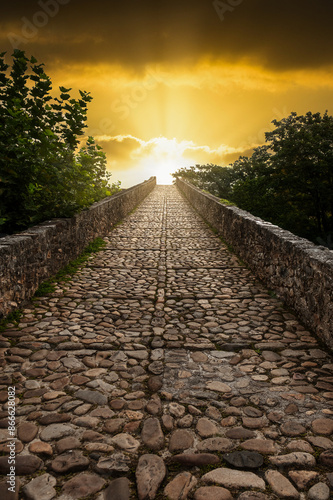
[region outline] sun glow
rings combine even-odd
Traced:
[[[176,138],[170,139],[163,137],[157,137],[145,143],[131,155],[134,160],[140,158],[138,167],[150,172],[150,175],[157,176],[157,184],[172,184],[173,179],[171,174],[182,167],[193,165],[195,161],[188,158],[184,158],[183,153],[191,144],[187,141],[177,142]]]

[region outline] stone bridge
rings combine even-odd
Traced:
[[[174,186],[157,186],[137,209],[107,235],[105,249],[92,258],[68,283],[60,283],[54,294],[34,300],[24,309],[19,325],[9,324],[1,337],[1,392],[0,447],[1,499],[65,500],[78,499],[113,500],[145,499],[196,500],[273,500],[284,499],[327,500],[333,496],[333,364],[331,354],[288,308],[258,280],[194,211]],[[16,439],[9,439],[7,427],[8,390],[10,403],[16,395]],[[8,468],[15,454],[15,470]],[[15,471],[16,483],[11,480]]]

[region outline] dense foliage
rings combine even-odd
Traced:
[[[210,164],[181,169],[174,173],[174,177],[180,176],[215,195],[229,200],[245,210],[317,243],[330,244],[333,234],[333,116],[309,113],[304,116],[298,116],[295,112],[280,121],[274,120],[275,129],[266,134],[266,144],[255,149],[251,157],[242,156],[232,164],[226,167],[222,167]]]
[[[52,84],[50,78],[45,74],[43,64],[38,64],[35,58],[28,59],[23,51],[15,50],[11,69],[4,59],[5,53],[0,54],[0,232],[10,233],[47,219],[55,217],[68,217],[118,190],[120,183],[109,184],[111,174],[106,171],[106,155],[90,136],[84,148],[79,149],[79,136],[83,135],[88,105],[92,98],[87,92],[80,91],[80,99],[72,99],[69,93],[71,89],[60,87],[60,96],[55,98],[50,95]]]

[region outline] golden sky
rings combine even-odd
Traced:
[[[333,113],[333,4],[332,0],[161,0],[94,1],[76,0],[17,0],[3,7],[0,23],[0,52],[7,51],[8,62],[15,46],[44,63],[55,89],[60,85],[71,87],[75,97],[78,89],[89,91],[93,97],[88,109],[88,134],[94,136],[106,152],[113,180],[121,180],[123,187],[129,187],[156,174],[158,184],[171,183],[170,173],[183,166],[211,163],[226,165],[264,142],[264,133],[272,128],[272,120],[288,116],[293,110],[302,115],[308,111]]]

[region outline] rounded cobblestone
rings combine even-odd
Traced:
[[[153,499],[166,495],[170,498],[261,500],[277,498],[329,499],[333,488],[333,358],[282,302],[270,293],[193,211],[174,186],[157,186],[141,205],[105,237],[106,247],[89,260],[68,282],[57,284],[55,292],[26,305],[18,325],[10,323],[1,334],[0,417],[0,458],[1,488],[8,472],[8,457],[11,451],[8,439],[8,386],[15,385],[17,418],[16,469],[21,489],[18,497],[37,498],[40,490],[46,498],[62,499],[88,497],[97,500],[118,500]],[[220,459],[228,457],[230,469]]]

